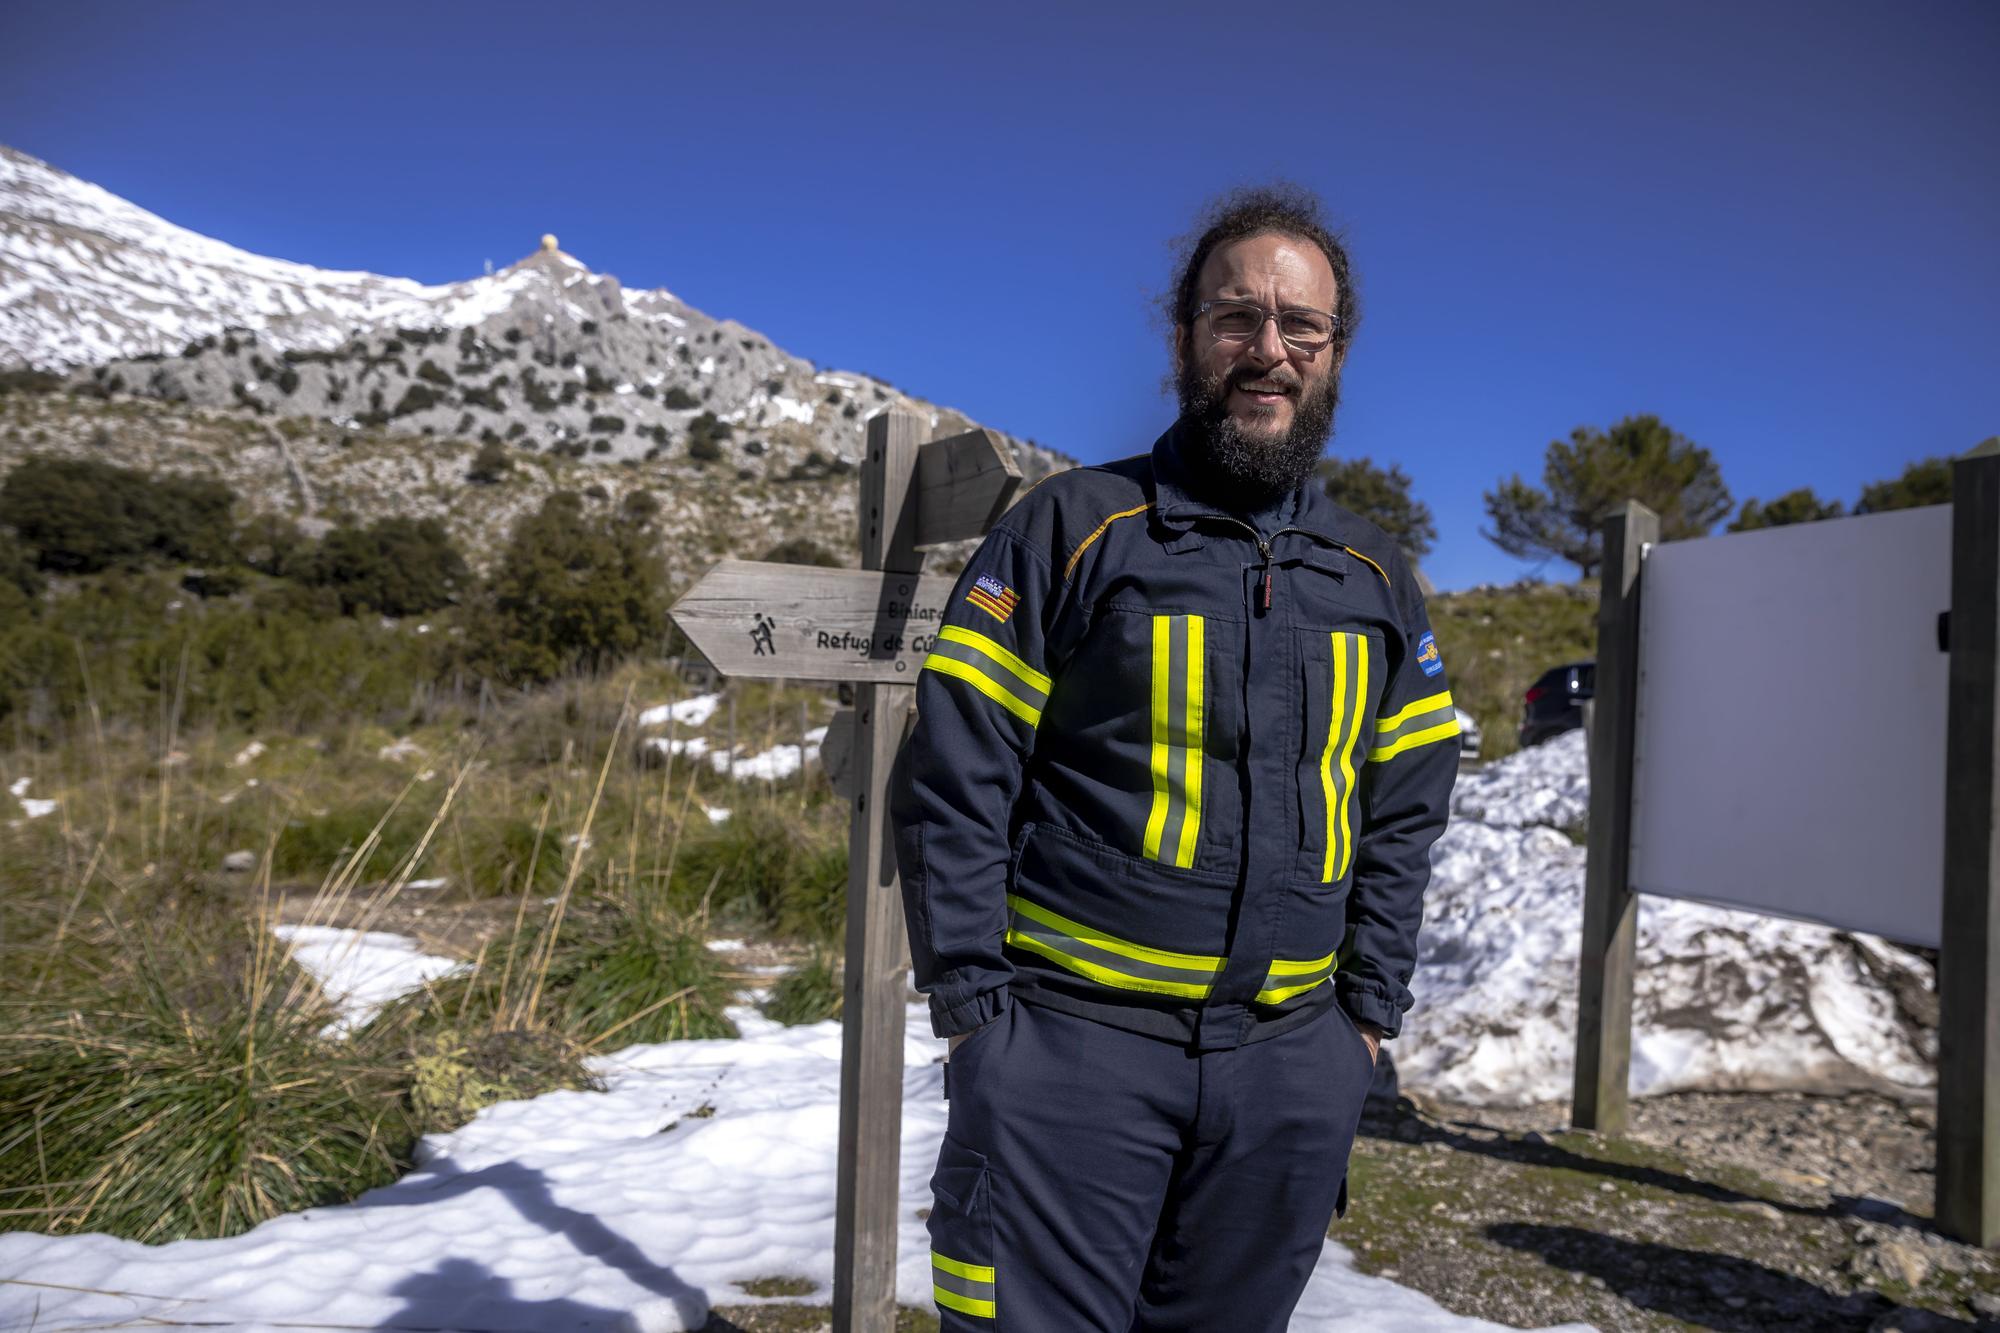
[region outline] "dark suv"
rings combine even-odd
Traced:
[[[1558,734],[1582,725],[1582,703],[1594,697],[1594,662],[1579,662],[1551,668],[1540,676],[1524,693],[1524,711],[1519,733],[1519,744],[1523,748],[1543,742]]]

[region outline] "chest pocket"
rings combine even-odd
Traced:
[[[1305,722],[1298,778],[1301,814],[1301,879],[1334,887],[1345,881],[1350,873],[1362,819],[1358,789],[1386,669],[1383,644],[1378,632],[1365,630],[1300,630],[1295,631],[1305,703]]]
[[[1202,822],[1207,689],[1205,619],[1198,614],[1151,616],[1149,762],[1151,797],[1142,850],[1147,858],[1183,868],[1193,867]]]

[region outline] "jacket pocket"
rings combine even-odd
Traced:
[[[1297,630],[1296,637],[1306,708],[1297,784],[1301,817],[1299,878],[1331,887],[1344,883],[1351,871],[1362,822],[1360,787],[1385,670],[1382,646],[1374,632],[1359,630]]]
[[[1204,1000],[1225,965],[1219,951],[1226,940],[1235,877],[1170,867],[1124,854],[1091,839],[1033,822],[1023,826],[1010,872],[1008,946],[1104,986],[1125,991],[1182,1000]]]
[[[930,1239],[934,1299],[945,1328],[968,1326],[968,1321],[953,1318],[954,1314],[989,1323],[997,1318],[997,1296],[993,1231],[991,1170],[987,1159],[946,1135],[942,1142],[938,1164],[932,1179],[933,1206],[927,1224]]]

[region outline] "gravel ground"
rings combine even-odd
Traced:
[[[1580,1319],[1606,1330],[1869,1330],[2000,1329],[2000,1256],[1942,1237],[1931,1229],[1935,1106],[1867,1092],[1821,1097],[1794,1093],[1676,1094],[1635,1101],[1631,1132],[1622,1139],[1570,1131],[1565,1103],[1510,1110],[1458,1107],[1409,1096],[1372,1102],[1356,1149],[1354,1205],[1331,1234],[1355,1250],[1363,1268],[1423,1290],[1449,1309],[1523,1327]]]

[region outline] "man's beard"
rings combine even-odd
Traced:
[[[1238,513],[1255,512],[1301,485],[1310,477],[1330,437],[1340,390],[1338,369],[1330,373],[1318,387],[1299,390],[1290,427],[1279,439],[1262,441],[1245,437],[1227,408],[1227,395],[1232,386],[1271,378],[1269,372],[1243,366],[1226,376],[1203,377],[1184,367],[1176,380],[1181,416],[1194,427],[1199,440],[1185,459],[1198,493],[1219,507]]]

